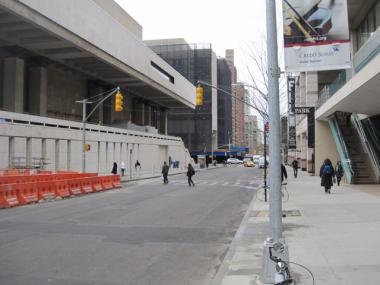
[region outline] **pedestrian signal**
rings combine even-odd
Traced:
[[[123,109],[123,96],[120,91],[117,91],[115,98],[115,112],[121,112]]]

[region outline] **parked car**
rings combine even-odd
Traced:
[[[236,158],[228,158],[227,160],[227,164],[243,164],[243,161]]]
[[[252,160],[250,159],[246,159],[248,160],[244,160],[244,166],[247,167],[254,167],[254,164]]]

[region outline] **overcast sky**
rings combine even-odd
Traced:
[[[235,64],[238,70],[238,79],[245,80],[245,75],[246,55],[243,51],[245,47],[254,41],[262,41],[265,33],[265,0],[221,0],[217,1],[205,0],[180,1],[168,0],[154,1],[150,0],[116,0],[143,28],[143,40],[166,38],[183,38],[189,43],[211,43],[213,49],[217,55],[224,57],[226,49],[235,49]]]

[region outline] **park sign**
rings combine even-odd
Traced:
[[[294,110],[294,114],[298,115],[303,114],[309,114],[314,113],[314,107],[295,107]]]
[[[322,1],[320,0],[282,0],[283,6],[285,71],[288,72],[301,72],[327,70],[342,69],[346,69],[351,67],[351,53],[348,22],[347,0]]]

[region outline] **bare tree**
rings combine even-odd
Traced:
[[[248,93],[249,95],[247,99],[252,108],[259,114],[264,121],[269,121],[268,98],[268,74],[269,72],[267,62],[266,41],[262,40],[260,44],[249,42],[243,50],[243,52],[246,58],[246,68],[248,75],[248,82],[244,82],[244,85],[249,86]],[[279,78],[280,113],[283,115],[287,112],[287,87],[286,78],[282,72]]]

